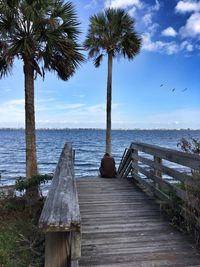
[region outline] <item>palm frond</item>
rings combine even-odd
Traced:
[[[90,17],[90,22],[88,32],[86,38],[84,42],[84,48],[88,51],[89,57],[94,58],[94,64],[98,63],[98,59],[101,50],[107,53],[112,53],[113,57],[122,55],[128,59],[132,59],[135,55],[139,53],[141,46],[141,39],[135,31],[134,27],[135,21],[124,9],[117,9],[109,8],[104,11]]]
[[[72,3],[61,0],[2,0],[0,3],[0,39],[7,43],[9,48],[10,56],[21,58],[23,59],[25,55],[30,59],[30,64],[36,72],[44,77],[44,72],[45,70],[58,72],[58,75],[65,80],[72,75],[82,62],[84,62],[84,58],[81,53],[81,49],[78,43],[78,37],[80,33],[79,28],[79,24],[75,10]],[[44,64],[44,66],[40,66],[40,64]]]
[[[131,32],[131,33],[125,35],[121,43],[121,48],[123,56],[128,58],[129,59],[133,59],[140,51],[141,46],[142,42],[142,38],[141,38],[135,33]]]
[[[13,59],[12,52],[11,54],[9,48],[5,42],[1,41],[0,42],[0,77],[6,76],[11,73],[11,72],[13,65]]]
[[[101,54],[94,59],[94,64],[97,69],[100,65],[103,59],[103,56],[105,55]]]

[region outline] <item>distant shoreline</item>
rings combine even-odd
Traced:
[[[186,128],[178,129],[158,128],[148,128],[150,129],[142,128],[129,128],[125,129],[121,128],[115,128],[117,129],[112,129],[112,131],[200,131],[200,129],[196,129]],[[41,131],[47,131],[45,130],[52,131],[56,131],[79,130],[92,131],[90,130],[99,131],[105,131],[105,129],[101,128],[37,128],[36,131],[38,130]],[[26,129],[24,128],[0,128],[0,131],[8,130],[12,131],[19,130],[23,131]]]

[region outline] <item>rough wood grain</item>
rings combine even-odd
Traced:
[[[60,156],[53,178],[52,183],[45,202],[39,221],[39,226],[45,233],[45,267],[63,267],[78,266],[78,260],[80,257],[81,236],[80,231],[80,214],[77,191],[74,175],[74,154],[71,143],[66,143]]]
[[[50,232],[45,234],[45,245],[46,243],[45,250],[45,267],[64,267],[69,266],[70,258],[70,233],[64,232]]]
[[[165,188],[169,190],[169,191],[173,191],[178,197],[184,201],[188,200],[187,199],[186,192],[183,190],[179,188],[174,184],[169,182],[169,181],[161,179],[159,176],[155,176],[153,172],[150,171],[150,172],[143,168],[139,166],[138,165],[138,170],[148,178],[152,180],[162,188]]]
[[[162,172],[160,171],[162,164],[162,159],[156,156],[154,156],[154,160],[155,166],[158,166],[158,168],[156,167],[154,167],[154,175],[158,177],[162,178]]]
[[[123,177],[125,177],[131,172],[133,178],[144,187],[149,191],[151,191],[154,195],[163,200],[168,198],[174,201],[172,195],[174,195],[182,201],[179,205],[179,209],[185,208],[185,203],[189,207],[187,213],[183,212],[182,216],[187,220],[188,214],[191,214],[190,218],[194,218],[193,226],[192,227],[195,232],[199,230],[199,207],[198,198],[194,197],[194,201],[189,201],[186,188],[192,184],[193,187],[194,185],[191,169],[200,172],[200,157],[199,155],[182,152],[175,150],[165,148],[147,144],[141,143],[132,143],[129,149],[133,149],[132,150],[132,171],[128,165],[122,161],[120,165],[123,172]],[[171,167],[165,166],[166,162],[167,161],[173,162],[176,167],[175,168],[181,165],[184,171],[179,171]],[[128,158],[131,159],[129,153],[124,154],[124,159]],[[192,215],[190,211],[191,207],[194,211]],[[134,150],[138,151],[139,154],[133,153]],[[197,234],[197,241],[199,238],[199,234]]]
[[[72,146],[69,142],[64,147],[62,152],[54,174],[51,186],[47,196],[43,210],[39,220],[39,227],[44,231],[69,231],[73,230],[80,231],[80,214],[78,200],[76,185],[74,179],[74,172],[73,159]]]
[[[176,180],[183,182],[187,184],[190,184],[191,176],[183,172],[178,171],[166,166],[158,164],[151,160],[143,157],[141,156],[137,156],[137,160],[153,168],[155,168],[159,170],[163,173],[175,179]],[[133,156],[134,158],[136,157],[134,156]]]
[[[119,168],[118,169],[118,175],[119,177],[123,177],[123,175],[131,161],[131,149],[127,149],[126,154],[123,156],[122,161],[120,164]]]
[[[135,149],[139,149],[138,150],[169,161],[174,162],[178,164],[192,168],[200,171],[200,157],[199,155],[182,152],[179,151],[152,145],[141,143],[132,143],[131,146],[131,148]]]
[[[78,179],[77,184],[82,222],[82,256],[80,262],[80,267],[92,266],[93,267],[148,267],[152,266],[163,267],[185,267],[200,266],[200,256],[194,246],[190,238],[180,233],[169,224],[161,214],[159,207],[156,203],[131,181],[126,179],[115,179],[91,178],[89,179]]]

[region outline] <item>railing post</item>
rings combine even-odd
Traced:
[[[75,161],[75,149],[73,149],[72,153],[72,157],[74,163]]]
[[[136,149],[132,149],[132,173],[137,174],[138,174],[138,167],[137,169],[138,165],[138,150]]]
[[[53,267],[57,266],[61,267],[70,266],[70,233],[68,232],[47,232],[45,235],[45,267]]]
[[[71,266],[69,267],[77,267],[79,266],[78,261],[80,259],[81,255],[81,233],[76,231],[75,232],[71,232]]]
[[[154,175],[158,177],[162,178],[162,173],[161,169],[162,163],[162,159],[160,157],[154,156],[154,162],[157,166],[154,167]],[[157,188],[159,187],[157,183],[155,183],[155,187]],[[158,165],[158,169],[157,167]]]

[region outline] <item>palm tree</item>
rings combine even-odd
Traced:
[[[10,74],[15,58],[22,60],[25,80],[25,125],[26,147],[26,177],[30,178],[38,174],[37,166],[36,149],[35,124],[34,91],[34,80],[38,74],[44,77],[46,71],[51,71],[56,72],[59,78],[66,80],[73,75],[76,69],[83,60],[83,56],[79,52],[80,47],[77,43],[77,39],[79,34],[77,18],[74,8],[71,2],[64,3],[62,0],[1,0],[0,5],[0,77]],[[38,189],[35,187],[27,191],[27,196],[38,196]]]
[[[122,56],[126,58],[126,56],[129,60],[133,59],[136,54],[139,53],[141,45],[141,39],[135,31],[134,28],[134,19],[122,9],[115,9],[109,8],[104,11],[98,14],[90,17],[90,23],[88,33],[84,45],[85,49],[89,51],[89,57],[94,58],[94,63],[95,67],[99,67],[104,55],[107,54],[108,56],[108,65],[107,88],[106,129],[106,152],[111,153],[111,115],[112,93],[112,71],[113,59],[117,56]]]

